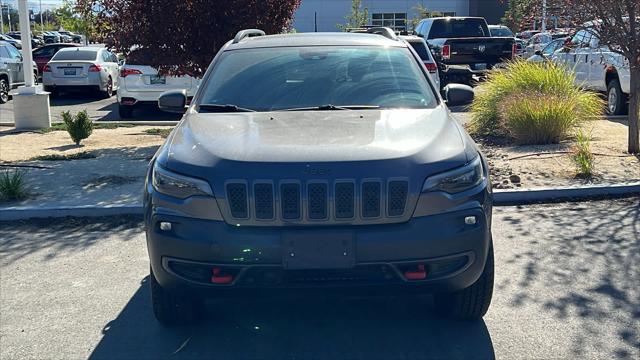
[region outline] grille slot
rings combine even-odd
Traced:
[[[353,218],[355,214],[354,208],[355,192],[355,187],[353,183],[344,182],[335,184],[335,217],[338,219],[348,219]]]
[[[273,188],[273,184],[264,183],[254,184],[255,210],[255,215],[257,219],[262,220],[270,220],[274,218],[274,209]]]
[[[319,220],[327,218],[327,185],[323,183],[313,183],[308,185],[307,192],[308,190],[308,210],[310,219]]]
[[[231,214],[234,218],[243,219],[248,218],[248,207],[247,186],[244,184],[235,183],[233,184],[227,184],[226,188],[227,190],[227,197]]]
[[[301,214],[300,197],[300,185],[293,183],[286,184],[281,184],[281,199],[282,215],[283,219],[288,220],[292,220],[299,219]]]
[[[362,216],[365,218],[372,218],[379,217],[381,208],[380,204],[381,200],[381,186],[380,182],[373,182],[369,181],[362,184]]]
[[[387,214],[390,216],[400,216],[404,214],[405,209],[407,200],[408,190],[408,183],[405,181],[392,181],[388,184],[387,207]]]

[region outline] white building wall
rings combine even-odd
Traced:
[[[317,25],[318,31],[338,31],[336,24],[342,24],[346,22],[345,17],[350,13],[351,7],[351,0],[302,0],[302,4],[294,16],[294,20],[293,27],[299,32],[310,32],[314,31],[314,12],[317,16]],[[469,16],[469,0],[362,0],[363,8],[367,8],[370,13],[407,13],[408,21],[418,15],[413,8],[418,4],[424,5],[429,11],[448,12],[455,12],[457,16]]]

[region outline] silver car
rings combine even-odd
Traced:
[[[105,97],[111,97],[119,86],[118,80],[119,66],[116,55],[104,48],[92,47],[74,47],[72,48],[64,48],[59,51],[44,68],[42,76],[44,89],[52,93],[54,96],[58,94],[60,90],[81,90],[92,89],[98,91]]]

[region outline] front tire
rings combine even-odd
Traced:
[[[625,94],[622,91],[620,83],[618,79],[612,79],[607,85],[607,113],[610,115],[625,115],[627,112],[627,103]]]
[[[459,319],[468,320],[479,320],[485,315],[489,308],[492,297],[494,281],[494,260],[493,247],[491,243],[483,272],[479,279],[474,284],[457,292],[436,294],[435,299],[436,308],[448,316]]]
[[[154,315],[159,322],[166,326],[194,323],[198,319],[198,315],[201,313],[202,303],[202,299],[191,297],[186,294],[181,294],[169,291],[161,286],[156,280],[152,270],[150,270],[150,280],[151,298]]]
[[[0,80],[0,104],[3,104],[9,101],[9,84],[7,80],[3,78],[1,79]]]

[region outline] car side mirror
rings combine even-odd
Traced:
[[[459,84],[453,84],[453,83],[446,86],[443,90],[444,95],[448,106],[454,106],[467,105],[473,102],[475,94],[473,88],[467,85]]]
[[[541,50],[536,50],[534,54],[538,56],[544,56]]]
[[[158,105],[161,110],[166,112],[177,113],[185,113],[187,104],[187,97],[186,90],[182,89],[183,90],[175,90],[167,91],[161,94],[158,101]]]

